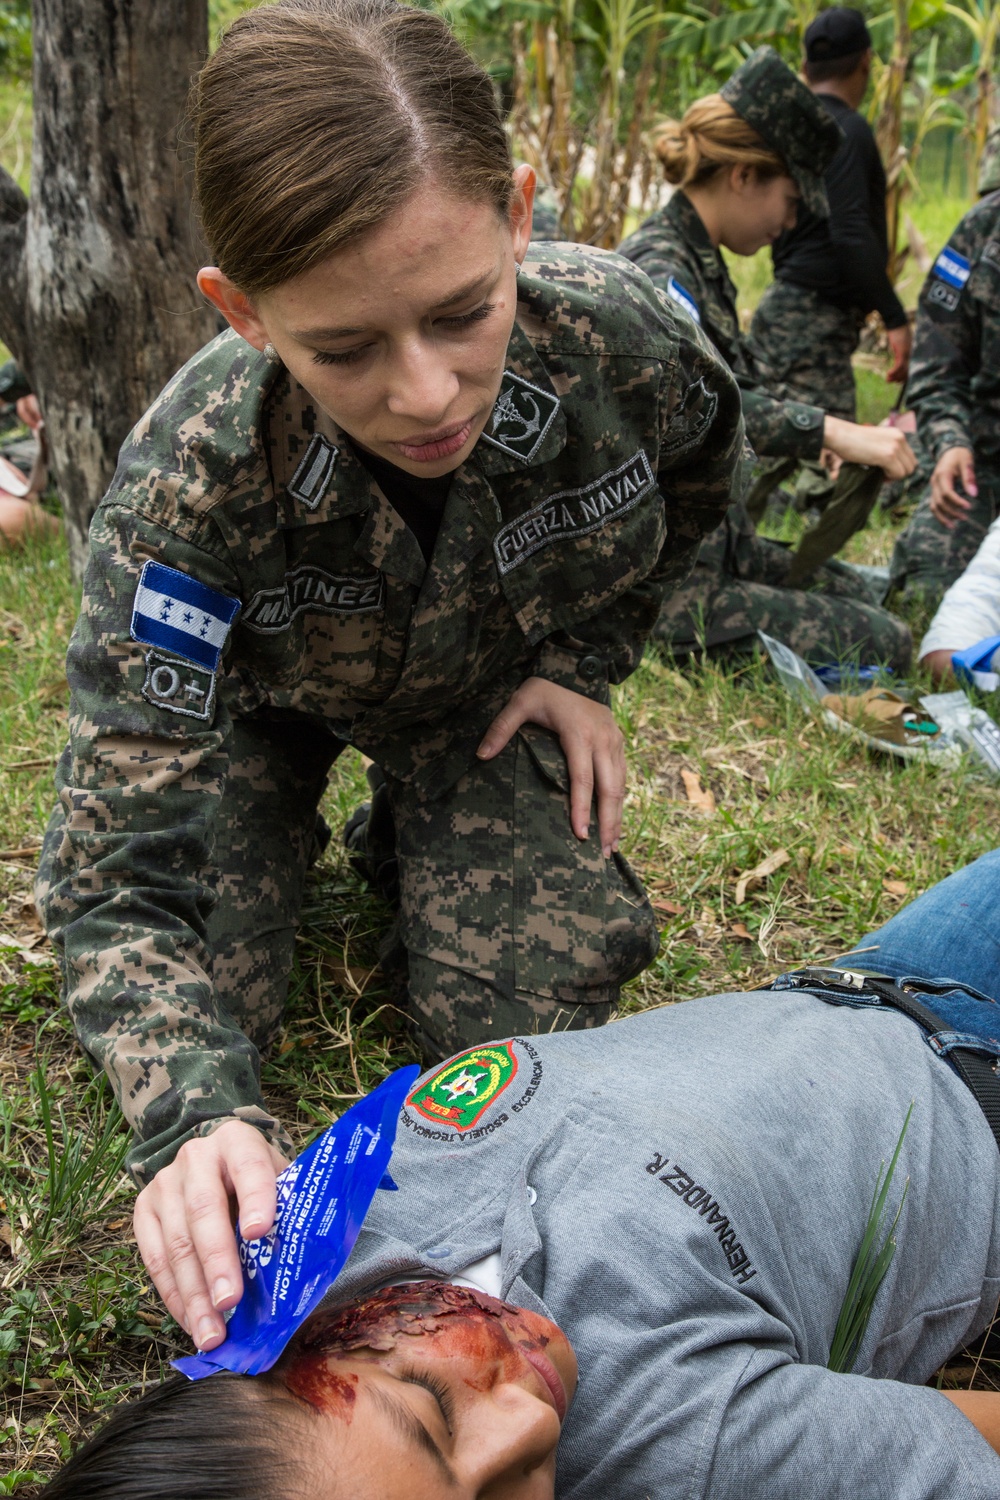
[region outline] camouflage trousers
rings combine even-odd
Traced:
[[[831,415],[851,421],[856,421],[856,392],[851,358],[857,346],[864,317],[857,309],[839,309],[816,292],[776,279],[766,290],[752,319],[750,339],[762,385],[774,396],[811,403]]]
[[[622,857],[603,859],[593,818],[591,837],[581,843],[570,829],[567,770],[559,744],[543,730],[528,725],[493,762],[476,764],[443,797],[428,803],[400,783],[387,782],[395,825],[401,889],[400,931],[409,967],[407,1005],[429,1056],[442,1056],[494,1036],[596,1026],[608,1020],[622,984],[645,968],[659,948],[656,921],[639,880]],[[318,804],[342,742],[307,721],[262,718],[235,720],[230,771],[213,825],[216,902],[207,929],[217,1005],[259,1049],[266,1050],[281,1026],[308,867],[317,855]],[[53,885],[72,873],[62,803],[58,803],[46,833],[35,891],[44,917]],[[84,1030],[77,1024],[80,1042],[93,1053]]]
[[[989,527],[1000,511],[1000,473],[976,463],[978,494],[968,515],[950,530],[935,518],[931,510],[929,486],[919,502],[909,522],[896,541],[890,567],[892,592],[905,604],[920,604],[929,609],[936,608],[947,588],[963,573],[978,549]]]
[[[883,664],[904,672],[911,661],[912,639],[908,627],[874,602],[864,579],[844,564],[833,561],[817,569],[807,589],[786,586],[794,555],[785,547],[757,535],[742,504],[732,506],[725,522],[702,543],[693,574],[666,597],[654,636],[679,656],[707,649],[718,653],[752,649],[759,629],[788,644],[799,655],[818,664],[839,661]]]

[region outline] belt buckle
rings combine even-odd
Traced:
[[[851,990],[856,992],[865,989],[866,976],[856,972],[839,968],[815,966],[796,971],[796,976],[806,983],[818,984],[827,987]]]

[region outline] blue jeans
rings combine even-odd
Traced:
[[[956,987],[941,994],[925,995],[922,1001],[957,1033],[965,1033],[992,1044],[1000,1054],[1000,849],[991,851],[936,885],[899,912],[881,928],[865,937],[850,953],[834,961],[833,966],[887,974],[896,979],[952,980]]]

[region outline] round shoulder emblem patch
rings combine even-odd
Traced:
[[[463,1053],[445,1063],[411,1093],[406,1102],[426,1119],[462,1131],[471,1129],[486,1110],[509,1085],[517,1074],[518,1063],[510,1041],[501,1044],[481,1046]]]

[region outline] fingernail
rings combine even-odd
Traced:
[[[213,1286],[212,1295],[212,1300],[215,1307],[220,1307],[221,1303],[230,1297],[232,1293],[232,1288],[230,1282],[224,1278],[219,1278]]]
[[[207,1316],[198,1323],[198,1347],[203,1350],[212,1347],[219,1341],[219,1329],[215,1320]]]

